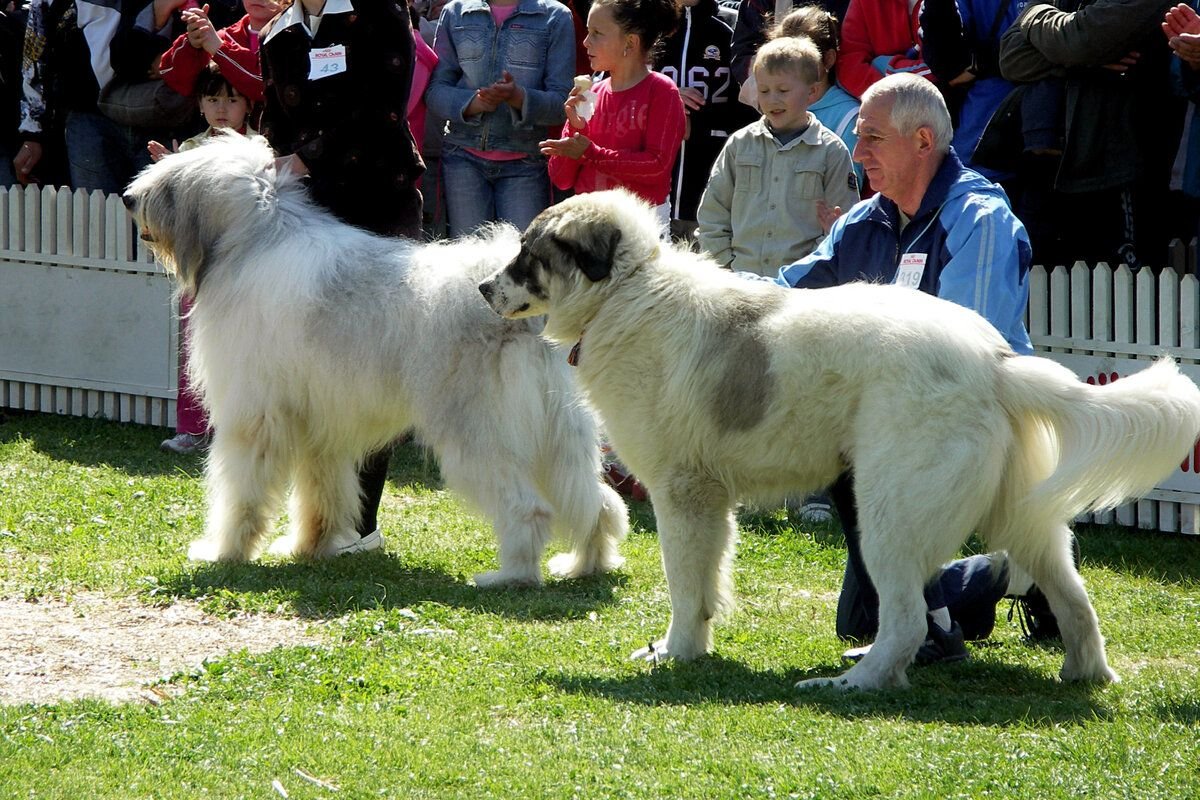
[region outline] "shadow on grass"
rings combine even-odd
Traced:
[[[1103,688],[1085,684],[1065,684],[1020,666],[970,663],[909,669],[910,689],[844,693],[834,689],[796,690],[796,681],[838,675],[842,669],[823,667],[802,671],[754,670],[741,663],[713,655],[692,662],[660,664],[641,674],[616,678],[546,673],[540,679],[568,693],[591,695],[649,706],[711,704],[744,705],[785,705],[815,709],[846,719],[883,718],[991,727],[1072,725],[1112,717],[1112,711],[1103,701]],[[1175,712],[1186,716],[1186,709]]]
[[[323,619],[364,610],[391,610],[428,602],[521,620],[560,620],[585,616],[587,612],[614,602],[614,590],[625,583],[627,578],[620,572],[576,580],[554,580],[540,587],[481,589],[445,572],[405,565],[391,554],[375,553],[317,563],[290,562],[225,565],[209,564],[158,579],[154,592],[157,597],[190,598],[216,598],[221,609],[233,611],[256,602],[252,596],[279,597],[299,617]]]
[[[1195,536],[1138,530],[1113,526],[1077,526],[1076,534],[1079,539],[1084,568],[1098,567],[1163,583],[1193,583],[1200,579],[1200,544]]]

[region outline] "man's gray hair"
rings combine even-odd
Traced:
[[[923,126],[932,129],[935,151],[943,153],[948,150],[953,134],[951,117],[941,93],[928,79],[908,73],[899,73],[886,76],[869,87],[862,95],[861,101],[864,106],[872,100],[890,98],[894,101],[891,110],[891,123],[901,135],[910,135]]]

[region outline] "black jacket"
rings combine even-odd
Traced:
[[[311,192],[316,200],[347,222],[384,234],[412,230],[413,202],[419,228],[420,200],[413,183],[425,169],[407,124],[406,111],[411,85],[415,50],[410,18],[405,3],[392,0],[329,1],[315,37],[311,37],[303,21],[299,0],[264,31],[260,53],[264,77],[265,103],[262,131],[278,154],[297,154],[309,168]],[[345,47],[345,70],[314,80],[309,79],[310,51]]]

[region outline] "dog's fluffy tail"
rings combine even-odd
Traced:
[[[1016,437],[1013,468],[1029,482],[1022,500],[1051,518],[1066,521],[1085,511],[1112,507],[1125,500],[1145,494],[1184,459],[1200,434],[1200,389],[1166,357],[1138,373],[1099,387],[1083,383],[1068,369],[1046,358],[1017,357],[1005,360],[1001,368],[1000,401],[1014,421]]]

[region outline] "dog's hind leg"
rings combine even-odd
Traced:
[[[287,460],[275,446],[265,421],[253,426],[226,425],[220,428],[211,445],[207,466],[208,517],[205,536],[191,543],[188,554],[190,559],[208,561],[244,561],[257,557],[267,533],[272,509],[279,507],[287,466]]]
[[[462,452],[457,448],[446,447],[439,454],[442,474],[447,484],[471,501],[492,521],[499,545],[500,569],[474,575],[474,582],[480,587],[541,584],[541,559],[551,534],[553,510],[531,483],[527,467],[505,461],[503,453]]]
[[[290,518],[290,533],[272,543],[271,552],[277,554],[319,559],[333,557],[342,546],[351,543],[360,536],[356,529],[361,509],[361,496],[353,458],[318,457],[312,454],[303,454],[298,460],[289,514]]]
[[[618,543],[625,538],[628,528],[628,511],[621,497],[599,477],[599,457],[594,435],[588,426],[588,436],[569,437],[554,445],[554,458],[541,469],[547,497],[555,508],[554,528],[569,538],[571,550],[553,557],[549,564],[550,574],[562,578],[576,578],[610,571],[621,566],[623,560],[618,551]]]
[[[712,649],[712,627],[714,620],[731,609],[733,604],[730,569],[736,538],[732,499],[726,489],[716,482],[685,476],[668,482],[666,486],[651,486],[661,550],[671,603],[671,617],[666,637],[632,653],[633,660],[655,660],[668,657],[685,660],[703,655]]]
[[[1115,682],[1120,679],[1107,663],[1104,640],[1099,629],[1098,619],[1073,560],[1070,529],[1064,524],[1039,524],[1026,519],[1029,526],[1024,528],[1023,535],[1002,537],[1010,558],[1029,573],[1046,598],[1057,620],[1065,651],[1065,660],[1060,674],[1062,679],[1099,682]]]

